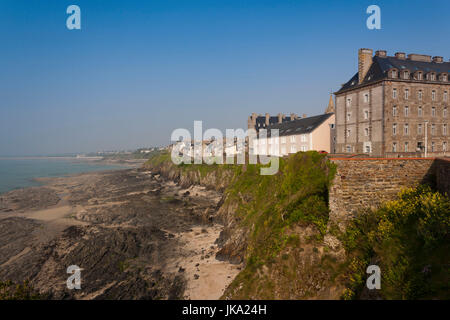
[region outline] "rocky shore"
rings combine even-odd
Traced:
[[[223,194],[197,186],[181,186],[146,169],[133,168],[124,170],[98,172],[59,178],[41,179],[45,186],[16,190],[0,195],[0,281],[10,280],[18,283],[26,280],[45,297],[52,299],[218,299],[239,271],[240,266],[215,259],[218,249],[216,242],[223,227],[214,219]],[[70,265],[78,265],[81,269],[81,290],[69,290],[65,284],[69,275],[65,272]]]

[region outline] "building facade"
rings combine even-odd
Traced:
[[[364,153],[373,156],[398,157],[408,157],[439,156],[450,155],[449,147],[450,143],[449,122],[450,62],[444,62],[443,57],[433,57],[425,55],[397,53],[393,56],[387,56],[386,51],[380,50],[376,52],[374,57],[372,49],[359,49],[358,54],[358,72],[335,93],[336,99],[336,152],[357,154]]]
[[[335,118],[334,113],[327,113],[321,115],[297,119],[292,121],[273,125],[266,128],[267,137],[263,135],[261,130],[259,136],[250,143],[250,152],[259,155],[272,155],[283,156],[301,151],[304,152],[312,150],[319,151],[324,151],[330,153],[331,149],[330,130],[334,126]],[[272,130],[278,130],[278,137],[272,135]]]

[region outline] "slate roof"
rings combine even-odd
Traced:
[[[258,116],[256,119],[256,125],[255,129],[265,128],[266,127],[265,122],[265,116]],[[269,125],[273,125],[278,123],[278,116],[270,116],[269,119]],[[291,121],[291,117],[289,116],[285,116],[282,121],[285,122]]]
[[[267,136],[270,137],[270,129],[279,129],[279,136],[283,136],[303,134],[309,133],[316,129],[320,125],[330,117],[334,114],[332,113],[328,113],[310,117],[297,119],[292,121],[276,124],[267,127]]]
[[[437,75],[441,73],[446,73],[450,74],[450,62],[441,62],[443,63],[418,61],[406,59],[400,59],[390,56],[383,57],[375,56],[373,58],[373,62],[361,84],[359,82],[358,72],[335,93],[338,93],[364,85],[388,78],[388,70],[395,68],[399,71],[408,70],[412,73],[417,71],[421,71],[425,74],[429,72],[435,72]],[[399,81],[403,79],[395,79]]]

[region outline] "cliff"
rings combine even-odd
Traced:
[[[339,220],[330,215],[329,196],[337,166],[322,155],[315,152],[300,152],[281,159],[279,172],[272,176],[259,175],[259,165],[225,166],[211,165],[173,165],[167,153],[152,159],[145,165],[146,169],[174,180],[185,186],[192,184],[201,184],[222,192],[223,198],[214,218],[225,226],[217,242],[221,249],[215,257],[237,263],[244,262],[244,267],[224,293],[222,299],[358,299],[443,297],[448,290],[439,283],[446,279],[443,270],[448,254],[443,254],[448,246],[449,220],[449,199],[430,189],[409,191],[412,196],[406,197],[400,193],[401,204],[399,210],[412,217],[404,220],[390,220],[392,202],[380,204],[381,208],[362,208],[358,213],[352,212],[347,231],[339,227]],[[382,274],[383,289],[369,292],[365,287],[366,266],[376,264],[388,272]],[[415,288],[425,283],[423,268],[434,270],[425,276],[432,279],[432,284],[427,284],[425,292]],[[418,205],[418,198],[427,200],[425,208]],[[429,242],[432,249],[425,252],[420,248]],[[391,233],[386,233],[386,224],[392,227]],[[422,227],[422,234],[410,231]],[[409,242],[408,251],[402,241]]]

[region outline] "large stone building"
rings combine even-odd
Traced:
[[[359,49],[358,54],[358,72],[336,92],[336,153],[366,153],[372,156],[399,157],[406,156],[435,156],[450,155],[449,149],[450,145],[449,118],[450,62],[444,62],[443,58],[417,54],[396,53],[395,56],[388,56],[384,50],[377,50],[374,57],[372,49]]]

